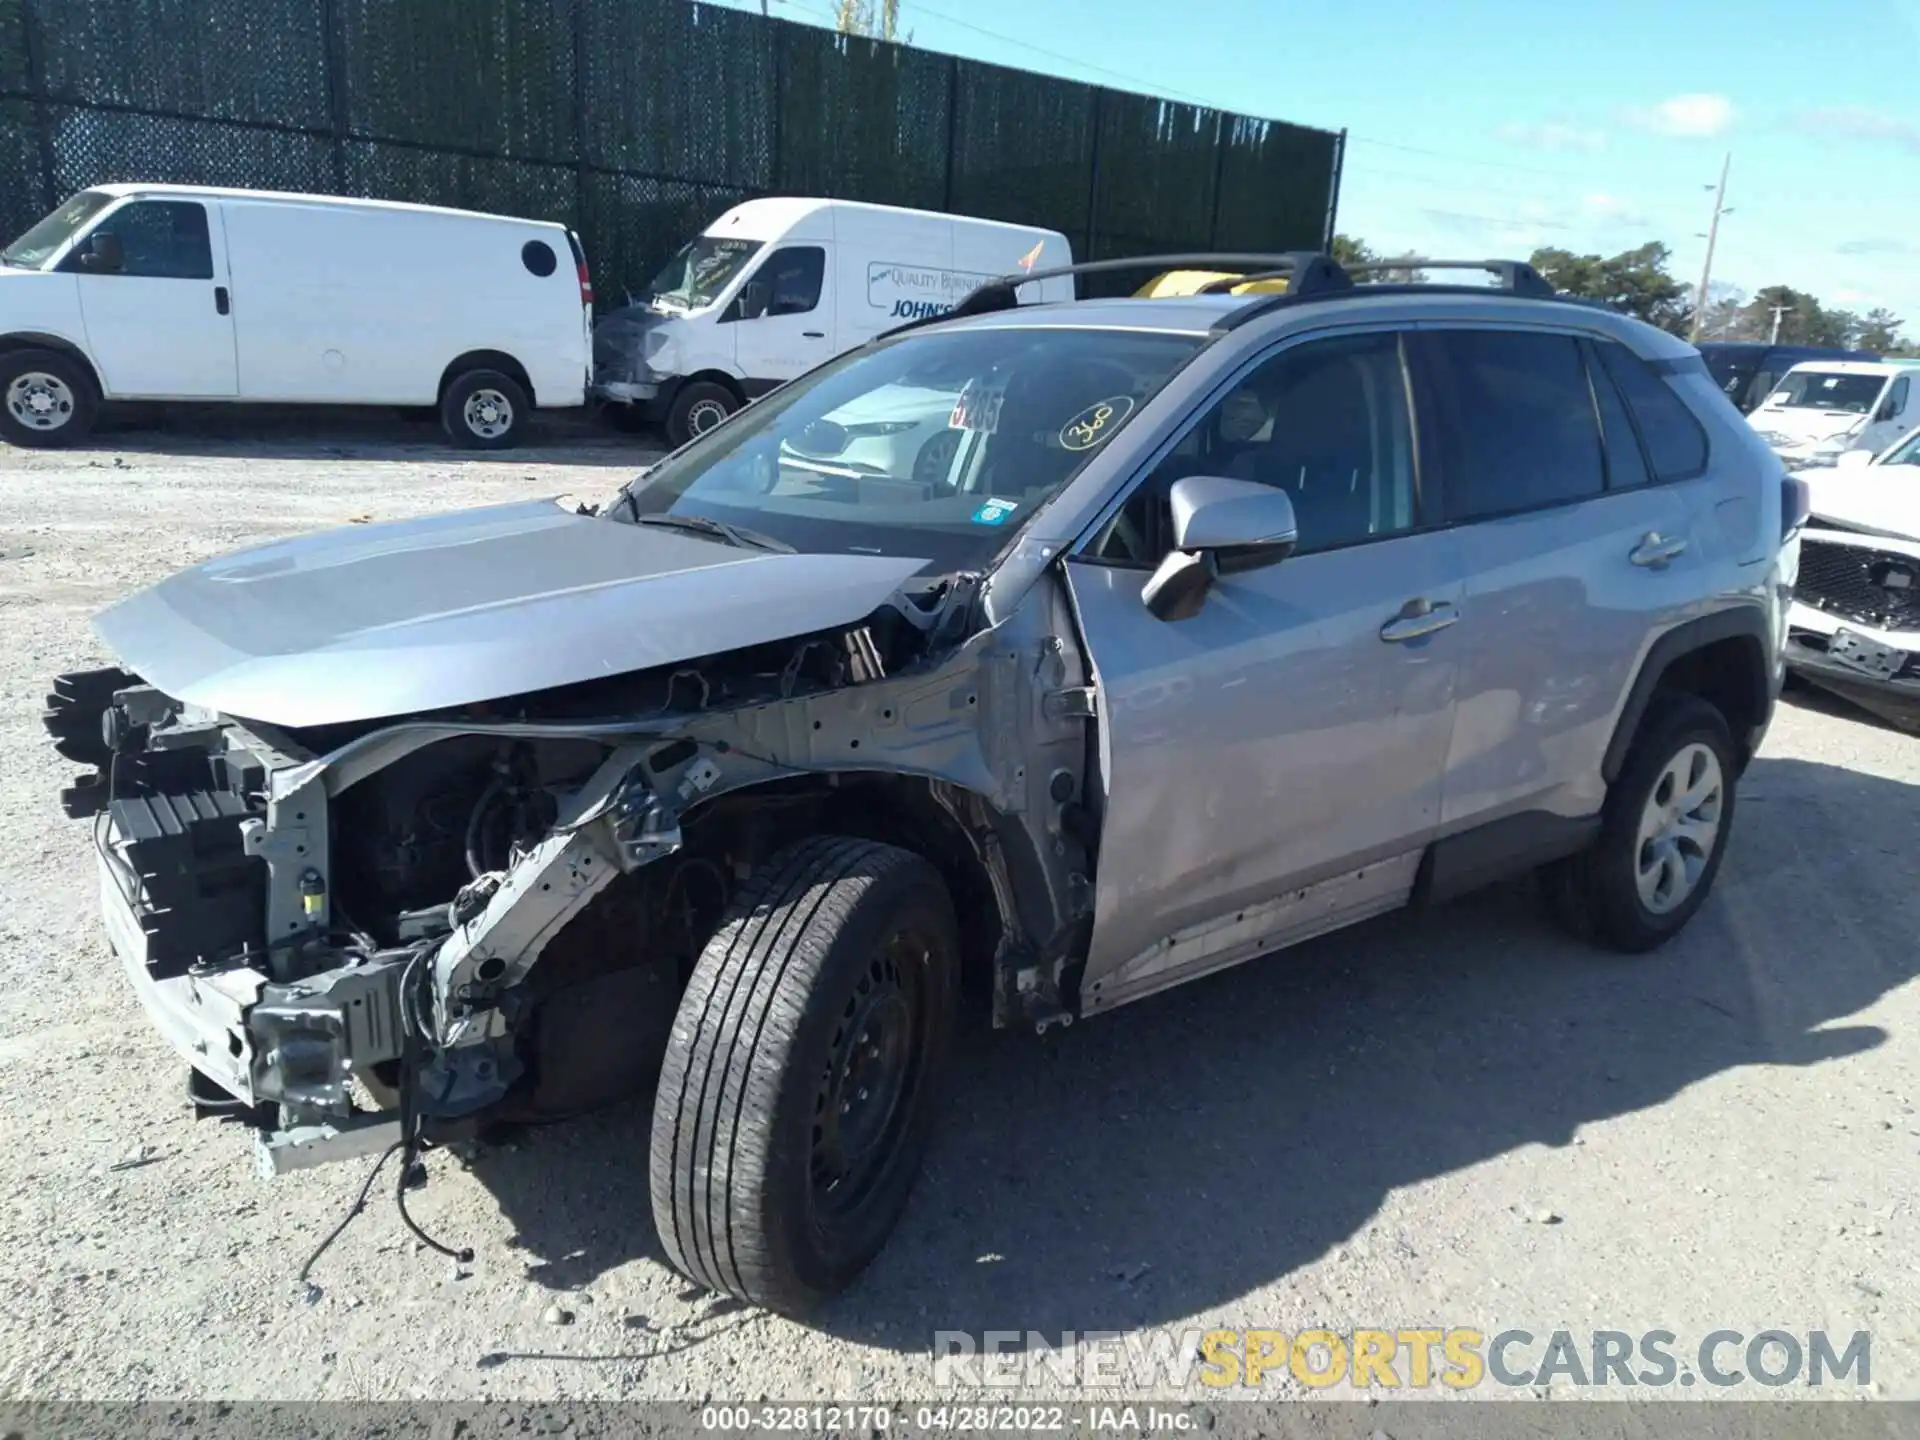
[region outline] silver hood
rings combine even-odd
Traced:
[[[333,531],[240,552],[186,570],[103,611],[95,628],[125,666],[176,699],[237,716],[295,727],[389,717],[508,697],[856,623],[884,604],[925,562],[914,558],[756,552],[670,531],[591,518],[544,499]]]

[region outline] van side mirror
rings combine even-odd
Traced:
[[[738,297],[738,319],[748,319],[761,318],[766,313],[770,297],[770,284],[766,281],[758,278],[747,280]]]
[[[1874,417],[1876,423],[1892,420],[1897,417],[1898,411],[1893,400],[1890,396],[1878,408]]]
[[[1297,526],[1290,497],[1285,491],[1253,482],[1214,476],[1189,476],[1176,482],[1168,495],[1175,543],[1143,588],[1142,601],[1156,618],[1170,622],[1196,614],[1218,576],[1276,564],[1291,554],[1297,542]]]
[[[123,268],[124,260],[123,248],[118,236],[110,231],[101,230],[93,233],[79,256],[79,263],[84,270],[101,273],[117,273]]]
[[[1874,451],[1867,449],[1853,449],[1840,452],[1835,458],[1835,468],[1841,470],[1852,470],[1863,469],[1869,465],[1874,457]]]

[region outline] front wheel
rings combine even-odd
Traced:
[[[0,436],[19,447],[52,448],[76,443],[90,432],[97,408],[92,380],[80,364],[55,350],[25,349],[0,354]]]
[[[1586,851],[1545,868],[1540,876],[1551,908],[1568,930],[1622,952],[1637,953],[1656,948],[1681,930],[1704,903],[1722,863],[1734,816],[1737,763],[1729,729],[1719,709],[1691,695],[1657,696],[1607,797],[1599,834]]]
[[[714,381],[696,380],[682,385],[675,394],[666,417],[666,432],[669,443],[676,449],[721,424],[740,408],[741,402],[729,388]]]
[[[480,369],[463,372],[449,383],[438,407],[443,427],[453,443],[464,448],[505,449],[515,445],[524,431],[531,403],[524,388],[516,380],[502,372]]]
[[[950,899],[939,873],[923,858],[887,844],[823,835],[784,851],[742,888],[724,924],[705,948],[679,1006],[656,1097],[650,1159],[651,1206],[667,1256],[676,1269],[703,1286],[779,1311],[802,1311],[846,1287],[880,1251],[902,1213],[920,1165],[947,1056],[957,1000],[958,941]]]

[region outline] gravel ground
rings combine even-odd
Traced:
[[[1469,1326],[1485,1330],[1674,1330],[1682,1356],[1710,1330],[1870,1331],[1876,1392],[1920,1397],[1920,1038],[1920,742],[1821,701],[1792,697],[1741,789],[1736,838],[1713,902],[1660,956],[1627,962],[1560,940],[1521,884],[1423,916],[1392,916],[1063,1032],[970,1036],[926,1175],[891,1246],[859,1286],[804,1326],[695,1293],[662,1265],[647,1206],[645,1105],[630,1106],[464,1157],[440,1155],[413,1211],[431,1233],[478,1251],[470,1268],[416,1250],[383,1194],[318,1265],[316,1298],[293,1281],[304,1254],[344,1215],[367,1171],[362,1161],[268,1182],[255,1178],[245,1132],[187,1116],[180,1067],[143,1019],[103,941],[85,836],[54,804],[66,775],[37,724],[45,681],[101,657],[87,617],[123,592],[216,553],[319,526],[555,492],[603,496],[648,453],[633,438],[571,431],[501,459],[468,460],[398,421],[301,422],[254,441],[235,419],[188,419],[65,455],[0,451],[0,1147],[0,1398],[907,1398],[931,1394],[934,1331]]]

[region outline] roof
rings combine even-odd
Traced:
[[[855,201],[813,197],[772,196],[747,200],[728,208],[705,227],[710,230],[727,216],[737,216],[755,229],[778,233],[828,209],[843,213],[851,212],[900,217],[913,217],[994,229],[1029,237],[1039,234],[1054,236],[1060,233],[1042,226],[1018,224],[964,215]]]
[[[1874,361],[1812,358],[1798,362],[1790,370],[1797,371],[1802,369],[1836,373],[1887,376],[1913,368],[1915,362],[1909,361],[1880,360]]]
[[[367,198],[272,190],[178,184],[166,182],[117,182],[86,187],[91,191],[117,196],[183,196],[222,199],[273,200],[351,209],[370,209],[469,218],[561,229],[566,228],[557,222],[407,202]]]
[[[1273,317],[1294,316],[1319,326],[1332,316],[1358,324],[1418,321],[1565,324],[1617,338],[1648,359],[1681,361],[1697,353],[1684,339],[1614,311],[1572,301],[1517,296],[1494,288],[1425,286],[1381,286],[1376,295],[1365,285],[1351,291],[1302,299],[1273,311]],[[1217,293],[1165,298],[1118,298],[1030,304],[953,319],[927,322],[938,328],[1040,326],[1108,328],[1205,335],[1242,310],[1284,298],[1270,295]]]

